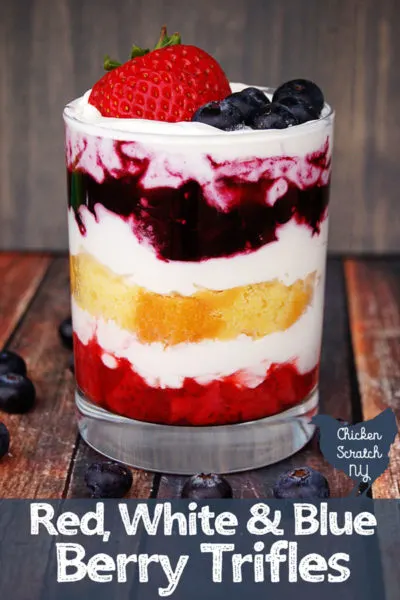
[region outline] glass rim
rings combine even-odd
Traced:
[[[74,114],[74,103],[81,98],[76,98],[68,103],[63,110],[63,117],[65,122],[72,122],[78,124],[80,128],[97,137],[106,137],[129,141],[133,141],[137,139],[162,141],[197,142],[210,140],[214,143],[219,142],[225,143],[231,139],[248,141],[252,139],[263,137],[276,140],[283,139],[290,137],[307,135],[310,130],[314,130],[335,118],[335,110],[326,101],[324,105],[325,114],[317,119],[283,129],[255,130],[217,131],[210,127],[210,133],[183,133],[179,131],[174,132],[174,127],[180,123],[162,122],[163,131],[142,131],[138,129],[118,128],[118,118],[110,118],[114,123],[110,126],[105,123],[91,122]],[[271,96],[276,88],[257,86],[251,87],[257,87]],[[134,123],[135,119],[125,119]],[[150,123],[159,123],[149,120]]]

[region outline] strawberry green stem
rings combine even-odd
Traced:
[[[181,37],[179,33],[175,33],[170,36],[167,33],[167,27],[163,26],[161,30],[160,36],[158,41],[153,50],[156,50],[170,46],[177,45],[181,44]],[[134,59],[145,55],[151,52],[149,48],[144,49],[134,44],[131,49],[130,59]],[[107,54],[104,60],[104,68],[106,71],[110,71],[120,66],[123,64],[119,62],[111,59]]]
[[[150,52],[150,49],[143,49],[136,45],[132,45],[130,57],[131,59],[146,55],[147,54]]]
[[[161,30],[160,37],[154,49],[155,50],[169,46],[176,45],[181,43],[181,38],[179,34],[180,33],[175,33],[171,36],[168,36],[167,31],[167,27],[163,26]]]
[[[107,55],[106,54],[104,61],[104,68],[106,71],[110,71],[117,67],[121,66],[121,63],[112,59]]]

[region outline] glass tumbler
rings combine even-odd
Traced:
[[[318,409],[318,375],[321,343],[334,113],[326,104],[320,119],[283,130],[224,132],[192,123],[174,124],[103,118],[89,120],[80,110],[79,98],[65,108],[71,289],[77,403],[80,432],[86,442],[108,457],[140,468],[171,473],[234,472],[274,463],[298,451],[311,438],[314,428],[309,421]]]

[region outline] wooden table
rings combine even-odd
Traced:
[[[22,416],[2,414],[0,418],[8,426],[12,439],[11,454],[0,461],[0,498],[35,498],[88,497],[83,478],[87,464],[101,457],[81,440],[77,431],[73,394],[74,380],[68,365],[70,353],[62,347],[58,335],[58,324],[70,313],[69,296],[68,261],[66,257],[47,254],[3,253],[0,257],[0,345],[21,354],[27,362],[29,374],[37,389],[37,404],[32,412]],[[371,418],[390,405],[400,417],[400,258],[351,259],[329,258],[320,389],[321,411],[351,422]],[[348,495],[354,484],[341,472],[331,468],[323,461],[315,438],[297,455],[276,465],[251,472],[228,476],[237,498],[271,497],[271,488],[278,474],[291,466],[309,465],[323,472],[328,479],[334,497]],[[130,495],[137,498],[171,498],[179,495],[184,478],[133,470],[134,480]],[[374,498],[400,498],[400,444],[397,438],[392,447],[390,467],[373,485]]]

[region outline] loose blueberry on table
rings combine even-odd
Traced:
[[[0,422],[0,458],[4,457],[8,452],[9,451],[10,441],[10,435],[8,430],[5,424],[4,423]]]
[[[280,499],[325,499],[329,497],[330,491],[328,482],[322,474],[315,470],[309,467],[298,467],[283,473],[279,476],[274,486],[273,491],[274,497]]]
[[[233,491],[228,481],[220,475],[212,473],[208,474],[201,473],[191,476],[185,483],[181,493],[181,497],[187,499],[195,499],[199,500],[212,499],[233,498]]]
[[[0,410],[13,414],[20,414],[28,412],[34,405],[36,397],[36,393],[35,388],[31,380],[24,376],[16,373],[7,373],[0,376]]]
[[[112,461],[92,463],[88,468],[85,474],[85,482],[91,493],[92,498],[121,498],[125,496],[132,486],[133,480],[131,471],[123,465]]]
[[[9,351],[2,351],[0,354],[0,375],[11,373],[19,374],[25,376],[27,372],[26,364],[23,358],[17,354],[13,352]]]
[[[61,340],[64,346],[69,349],[73,349],[73,337],[72,318],[70,317],[65,318],[60,324],[58,329]]]

